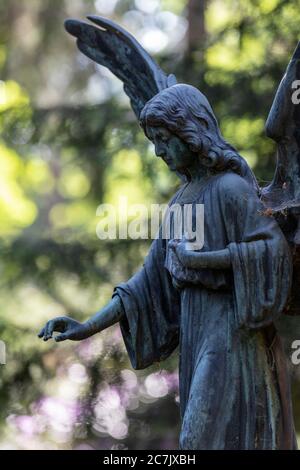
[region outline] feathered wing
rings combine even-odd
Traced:
[[[157,64],[132,35],[111,20],[96,16],[88,16],[87,18],[98,26],[97,27],[82,21],[70,19],[65,21],[65,28],[69,33],[77,38],[77,45],[80,51],[94,61],[106,67],[124,83],[124,90],[130,99],[132,107],[138,119],[145,103],[162,90],[177,83],[174,75],[166,76]]]
[[[269,137],[276,141],[277,145],[277,165],[273,181],[263,192],[266,204],[275,211],[279,211],[296,207],[300,207],[300,112],[299,99],[297,89],[300,85],[300,41],[288,66],[285,74],[279,86],[267,120],[266,125],[266,132]]]
[[[276,217],[292,249],[294,271],[290,302],[287,307],[287,313],[293,315],[300,315],[300,193],[300,94],[297,90],[300,85],[300,42],[299,42],[277,91],[266,124],[266,134],[277,142],[277,165],[272,183],[263,190],[262,198],[266,206]]]

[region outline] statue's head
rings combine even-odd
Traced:
[[[213,173],[231,169],[247,179],[253,184],[254,177],[246,162],[230,144],[226,142],[222,136],[214,113],[207,99],[199,90],[192,86],[184,84],[177,84],[165,89],[151,99],[144,107],[140,116],[140,123],[147,137],[155,143],[155,150],[157,155],[162,157],[169,165],[170,169],[182,172],[184,165],[188,165],[193,158],[200,164],[209,167]]]

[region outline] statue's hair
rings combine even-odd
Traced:
[[[238,153],[235,148],[225,141],[220,132],[217,120],[207,99],[199,90],[192,86],[184,84],[178,84],[165,89],[148,101],[142,110],[140,116],[140,124],[148,138],[147,129],[150,127],[163,127],[168,129],[172,133],[176,135],[189,146],[190,150],[199,156],[201,163],[211,168],[212,171],[217,173],[222,171],[231,170],[243,177],[258,191],[258,186],[254,175],[247,163]]]

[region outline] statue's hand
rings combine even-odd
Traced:
[[[85,339],[90,336],[89,329],[85,323],[81,323],[69,317],[57,317],[47,322],[38,335],[38,337],[43,338],[44,342],[53,337],[53,332],[59,332],[61,333],[54,338],[56,342],[60,342],[67,339],[77,341]]]
[[[173,240],[170,241],[168,246],[175,251],[177,257],[182,265],[187,268],[198,269],[203,269],[207,268],[218,269],[230,268],[231,266],[230,253],[228,248],[220,250],[214,251],[204,251],[200,252],[194,251],[187,249],[187,242],[184,240],[181,241]]]
[[[209,266],[209,262],[208,260],[210,256],[210,252],[197,252],[187,249],[188,242],[186,240],[182,240],[178,242],[177,241],[175,250],[178,257],[183,266],[187,267],[208,268]],[[192,259],[195,263],[190,263]],[[195,261],[196,258],[196,263]]]

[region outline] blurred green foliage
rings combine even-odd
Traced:
[[[61,314],[70,314],[81,321],[109,301],[114,286],[130,277],[142,263],[150,241],[129,240],[101,241],[96,238],[97,208],[103,201],[118,206],[121,197],[127,196],[129,201],[147,204],[166,202],[178,186],[178,181],[154,155],[153,149],[140,130],[117,81],[104,70],[88,61],[76,51],[75,44],[63,31],[63,21],[67,16],[82,17],[89,13],[102,13],[130,27],[134,34],[148,34],[154,24],[167,34],[165,20],[179,22],[187,16],[189,3],[184,0],[151,0],[146,8],[141,1],[43,0],[0,0],[0,118],[0,291],[0,338],[7,344],[7,366],[1,366],[0,387],[0,448],[176,448],[179,425],[178,390],[176,375],[177,356],[145,371],[134,372],[129,364],[118,326],[85,342],[58,345],[39,342],[35,335],[46,320]],[[224,135],[247,159],[262,184],[271,181],[275,166],[274,143],[264,137],[264,125],[275,91],[298,39],[299,1],[277,0],[207,0],[205,15],[206,34],[200,38],[198,51],[189,51],[184,34],[178,44],[160,49],[157,59],[168,73],[175,72],[179,80],[199,87],[208,97],[219,119]],[[299,387],[295,386],[295,416],[298,427],[300,412]]]

